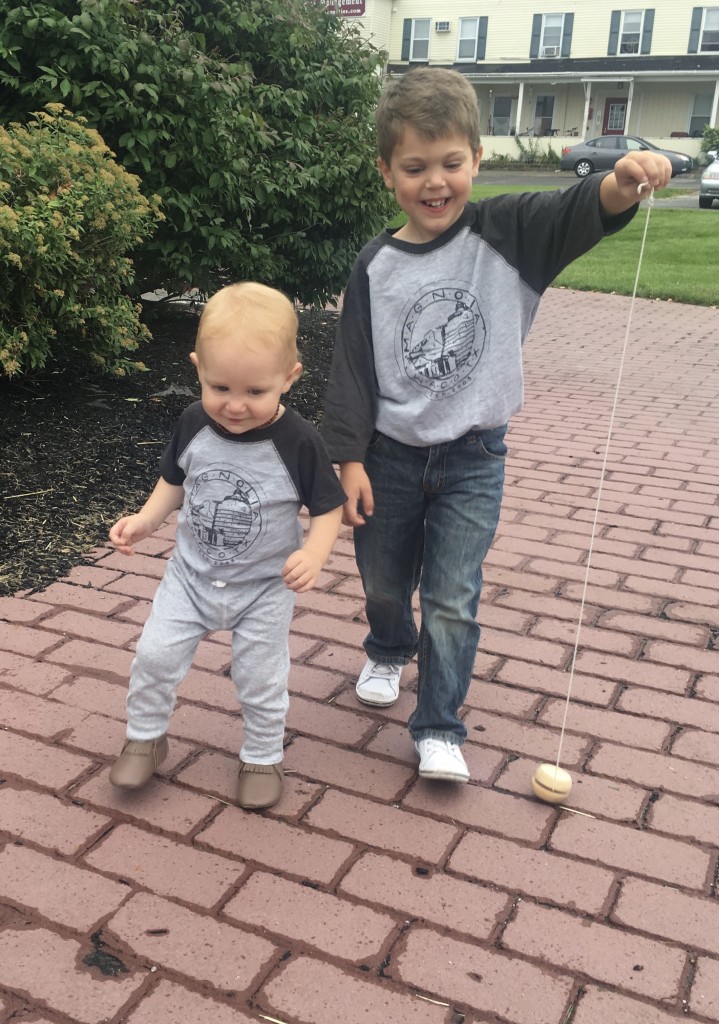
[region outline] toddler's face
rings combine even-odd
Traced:
[[[301,364],[297,363],[288,371],[284,353],[278,348],[262,349],[256,344],[231,338],[205,338],[199,355],[193,352],[190,357],[197,370],[202,389],[202,404],[209,417],[230,433],[239,434],[258,428],[273,418],[279,406],[282,394],[289,390],[301,371]]]
[[[482,149],[475,155],[465,136],[452,134],[433,140],[427,139],[408,124],[394,149],[389,164],[380,159],[378,165],[388,188],[394,191],[398,204],[410,219],[394,236],[413,243],[429,242],[447,230],[461,215],[470,196],[473,178],[478,172]]]

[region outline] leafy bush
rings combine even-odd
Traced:
[[[128,355],[147,334],[138,319],[138,309],[125,294],[133,279],[133,265],[127,254],[151,232],[159,216],[157,200],[148,200],[140,193],[137,179],[116,164],[99,134],[68,114],[61,104],[51,104],[25,127],[15,124],[0,129],[0,367],[6,376],[44,366],[50,356],[61,359],[74,355],[86,356],[105,369],[119,374],[134,365]]]
[[[377,170],[372,112],[379,92],[382,56],[359,37],[347,20],[325,12],[322,4],[301,0],[144,0],[141,4],[128,0],[0,0],[0,120],[21,119],[45,102],[60,98],[98,129],[126,168],[141,177],[145,195],[159,194],[167,219],[135,264],[146,288],[163,285],[171,291],[194,285],[211,292],[220,274],[264,280],[307,302],[323,302],[341,291],[358,248],[383,224],[391,203]]]
[[[526,142],[516,134],[514,138],[519,150],[519,162],[530,164],[534,166],[550,167],[554,168],[559,167],[560,157],[554,150],[550,144],[544,149],[540,140],[534,137],[528,137]]]
[[[704,130],[700,149],[700,153],[704,158],[703,163],[709,163],[707,154],[711,151],[719,151],[719,126],[713,128],[706,124]]]

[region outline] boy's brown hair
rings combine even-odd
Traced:
[[[203,344],[214,334],[236,333],[240,336],[249,335],[264,347],[273,348],[281,352],[289,368],[298,362],[297,344],[298,318],[292,303],[286,295],[278,290],[256,282],[242,282],[223,287],[208,300],[199,321],[195,349],[200,354]]]
[[[478,152],[481,145],[478,102],[475,90],[461,73],[448,69],[433,67],[414,68],[403,76],[389,79],[380,97],[376,112],[378,151],[381,159],[388,164],[406,126],[410,126],[427,139],[433,140],[455,133],[466,138],[474,155]]]

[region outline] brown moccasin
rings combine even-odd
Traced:
[[[109,779],[112,785],[121,788],[133,790],[138,789],[145,785],[168,754],[168,744],[166,735],[149,741],[139,741],[127,740],[120,755],[115,762],[109,774]]]
[[[281,795],[283,783],[283,774],[282,763],[267,765],[247,763],[240,761],[236,798],[237,805],[245,809],[260,809],[272,806],[278,801]]]

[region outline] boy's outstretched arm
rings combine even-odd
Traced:
[[[133,545],[149,536],[157,530],[170,513],[181,506],[184,492],[183,487],[169,484],[164,478],[160,478],[152,493],[138,513],[123,517],[109,530],[109,540],[123,554],[130,555],[134,553]]]
[[[621,214],[651,193],[648,187],[640,193],[636,190],[640,184],[648,184],[653,190],[665,187],[671,177],[671,164],[664,155],[647,150],[629,152],[616,163],[613,171],[602,180],[599,192],[600,200],[604,215],[611,216]]]
[[[282,574],[285,584],[290,590],[300,593],[308,591],[313,588],[338,536],[342,518],[342,505],[328,512],[310,519],[310,526],[303,546],[291,554],[283,567]]]

